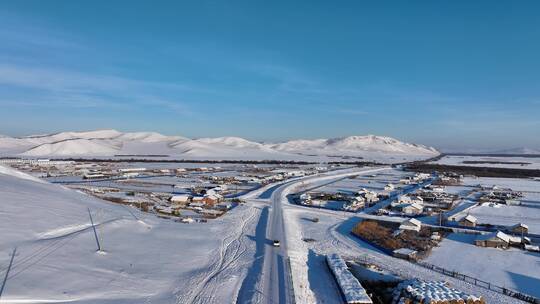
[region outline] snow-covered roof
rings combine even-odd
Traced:
[[[412,218],[408,220],[403,223],[409,223],[416,226],[421,226],[421,222],[419,220]]]
[[[468,221],[472,223],[476,223],[477,222],[477,218],[471,215],[469,215],[465,216],[465,217],[461,219],[461,221],[466,220],[464,221]]]
[[[496,231],[498,232],[493,232],[479,237],[478,240],[488,240],[496,238],[503,240],[505,242],[509,243],[510,241],[510,236],[501,231]]]
[[[176,202],[185,202],[189,201],[190,196],[188,195],[175,195],[171,197],[171,201]]]
[[[403,255],[409,256],[410,255],[417,253],[417,251],[407,248],[400,248],[395,250],[394,249],[393,253]]]
[[[516,224],[512,226],[511,225],[511,229],[520,228],[528,229],[528,225],[521,223],[517,223],[519,224]]]
[[[194,207],[201,207],[205,206],[205,203],[203,202],[193,202],[189,204],[189,206]]]
[[[410,204],[410,208],[411,207],[418,210],[423,210],[423,205],[419,203],[415,202],[415,203]]]
[[[420,231],[421,227],[421,222],[415,219],[411,219],[404,221],[400,224],[399,229],[402,230],[407,230]]]

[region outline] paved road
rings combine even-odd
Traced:
[[[292,293],[293,288],[292,284],[289,280],[290,276],[289,269],[287,265],[288,256],[286,251],[287,245],[286,241],[281,198],[283,194],[283,190],[292,183],[287,183],[274,189],[270,198],[271,205],[270,214],[266,234],[266,248],[264,257],[262,294],[266,298],[262,301],[266,303],[292,303],[294,296]],[[279,247],[273,247],[272,240],[279,240],[281,244]]]
[[[313,179],[317,179],[321,178],[339,180],[345,175],[365,174],[369,172],[373,172],[388,169],[388,167],[374,169],[362,170],[347,173],[337,171],[323,176],[311,176],[290,181],[277,186],[272,187],[265,192],[265,198],[269,197],[269,200],[271,205],[266,234],[265,246],[264,263],[262,273],[262,289],[260,293],[263,303],[294,303],[294,293],[288,259],[287,248],[287,239],[285,233],[285,225],[283,217],[283,209],[284,197],[286,189],[302,182],[308,182]],[[279,240],[281,244],[279,247],[273,247],[273,240]]]

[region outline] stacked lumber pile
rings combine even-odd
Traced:
[[[413,279],[404,281],[398,285],[394,291],[393,303],[396,304],[485,304],[484,298],[471,295],[450,287],[447,282],[441,281],[425,281],[417,279]]]

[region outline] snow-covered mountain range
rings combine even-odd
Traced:
[[[303,160],[347,158],[362,158],[368,160],[376,160],[393,159],[397,162],[406,159],[418,159],[432,157],[440,153],[433,148],[421,145],[402,142],[393,138],[373,135],[325,139],[303,140],[295,140],[279,143],[262,143],[250,141],[239,137],[224,137],[191,139],[180,136],[167,136],[153,132],[139,132],[125,133],[114,130],[99,130],[83,132],[63,132],[54,134],[19,137],[0,136],[0,156],[46,157],[110,157],[122,155],[158,155],[186,159],[227,159],[250,160]]]

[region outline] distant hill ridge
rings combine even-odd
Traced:
[[[422,145],[402,142],[391,137],[371,135],[309,140],[304,139],[294,140],[278,143],[260,143],[237,137],[224,137],[191,139],[180,136],[168,136],[153,132],[128,132],[124,133],[116,130],[95,130],[97,131],[68,132],[20,137],[0,137],[0,155],[7,156],[45,157],[86,156],[112,156],[120,154],[138,155],[149,154],[167,155],[179,157],[208,158],[225,158],[279,160],[304,158],[308,155],[324,157],[365,157],[370,158],[374,153],[379,154],[403,156],[416,156],[427,158],[440,154],[436,149]]]

